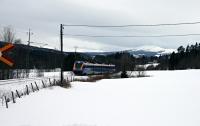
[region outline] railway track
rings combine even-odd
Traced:
[[[48,79],[51,77],[42,77],[40,78],[29,78],[17,79],[3,80],[0,81],[0,87],[4,85],[16,84],[14,83],[18,84],[20,81],[20,83],[23,82],[27,82],[34,81],[38,80],[36,81],[41,80]],[[57,78],[57,77],[56,76],[56,78]]]

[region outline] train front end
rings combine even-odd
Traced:
[[[75,61],[73,68],[73,70],[74,74],[78,75],[82,75],[83,70],[83,66],[84,62],[82,61]]]

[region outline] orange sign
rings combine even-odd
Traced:
[[[0,61],[1,61],[12,67],[14,63],[8,58],[4,56],[3,55],[4,52],[7,52],[13,48],[14,48],[14,45],[10,43],[5,46],[1,48],[0,49]]]

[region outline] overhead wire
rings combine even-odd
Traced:
[[[179,37],[194,36],[200,36],[200,34],[178,34],[164,35],[154,35],[144,36],[130,35],[90,35],[76,34],[63,34],[63,35],[75,37],[84,37],[99,38],[117,38],[115,37],[121,38],[119,37],[124,38],[149,38],[164,37]]]
[[[134,24],[120,25],[91,25],[77,24],[63,24],[63,26],[74,27],[147,27],[162,26],[171,26],[186,25],[191,25],[200,24],[200,21],[196,22],[186,22],[174,23],[170,23],[156,24]]]
[[[200,24],[200,22],[198,21],[196,22],[188,22],[172,23],[155,24],[135,24],[119,25],[91,25],[77,24],[73,25],[75,24],[63,24],[63,26],[72,27],[94,27],[99,28],[97,27],[104,28],[119,28],[136,27],[150,27],[167,26],[172,26],[187,25],[191,25]],[[125,38],[123,37],[130,38],[148,38],[152,37],[150,38],[161,37],[178,37],[195,36],[200,36],[200,33],[196,33],[196,34],[191,33],[189,34],[174,34],[158,35],[140,35],[142,36],[138,35],[95,35],[79,34],[63,34],[63,35],[75,37],[84,37],[101,38],[108,38],[108,37],[112,38],[116,37],[120,37]]]

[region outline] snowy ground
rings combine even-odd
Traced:
[[[44,73],[43,77],[36,77],[34,72],[31,72],[32,76],[28,78],[11,79],[7,80],[0,80],[0,102],[1,102],[4,95],[11,94],[11,91],[14,91],[15,93],[16,90],[21,91],[25,89],[26,87],[24,86],[28,85],[30,89],[31,82],[35,87],[35,81],[39,87],[42,87],[42,81],[46,84],[44,85],[49,85],[49,78],[52,84],[53,83],[55,78],[55,80],[59,80],[60,78],[60,72],[44,72]],[[65,72],[64,74],[64,78],[70,80],[72,80],[73,76],[74,75],[70,72]]]
[[[200,85],[199,80],[200,70],[186,70],[182,71],[153,71],[147,72],[151,77],[109,80],[102,80],[95,83],[79,82],[72,82],[73,87],[69,89],[59,87],[55,87],[41,90],[28,96],[18,99],[16,104],[9,104],[9,108],[0,107],[0,125],[5,126],[200,126]]]

